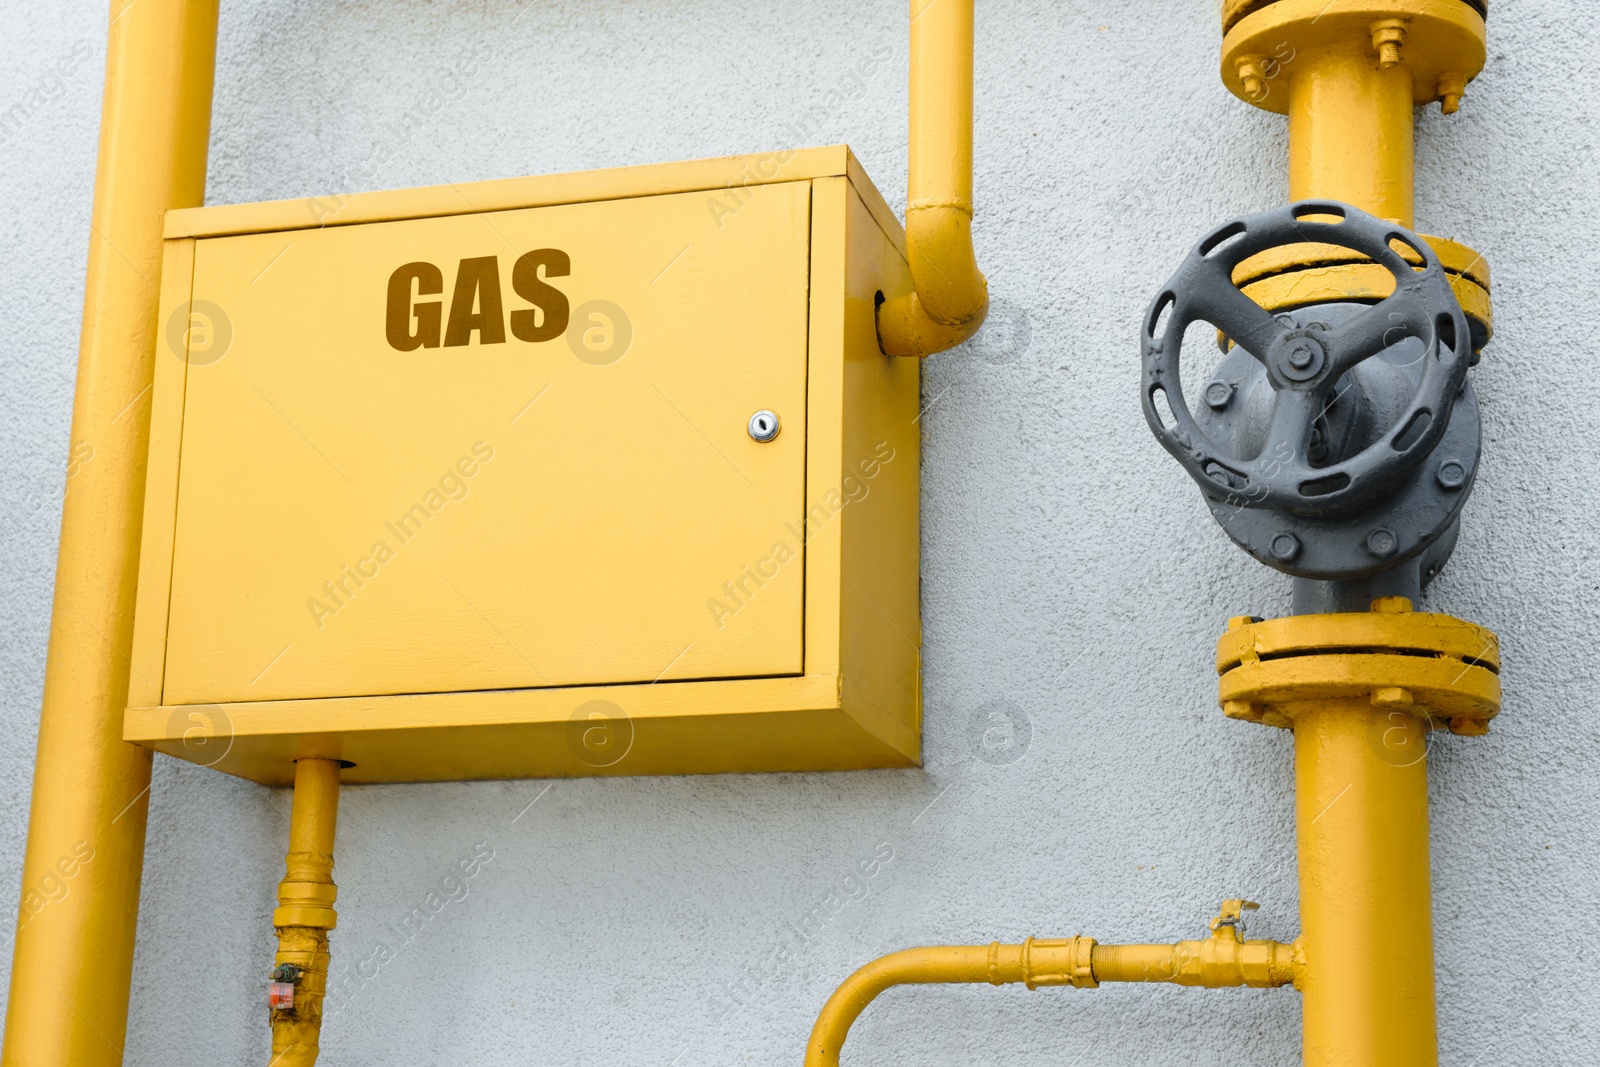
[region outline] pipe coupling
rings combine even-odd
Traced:
[[[1076,936],[1064,939],[1043,939],[1027,938],[1021,947],[1023,983],[1031,990],[1043,986],[1071,986],[1075,988],[1095,988],[1098,984],[1093,973],[1092,958],[1096,942],[1092,937]]]

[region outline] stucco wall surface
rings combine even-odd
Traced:
[[[1137,407],[1136,320],[1202,227],[1286,198],[1284,120],[1240,105],[1219,85],[1216,5],[1200,0],[984,1],[979,7],[976,237],[1004,329],[927,362],[923,418],[926,765],[914,771],[349,788],[341,802],[334,982],[349,981],[325,1027],[323,1063],[710,1067],[798,1062],[816,1009],[858,964],[898,946],[1086,933],[1111,942],[1198,936],[1223,897],[1262,901],[1255,936],[1292,937],[1297,907],[1290,736],[1225,720],[1213,704],[1212,644],[1227,615],[1288,611],[1287,581],[1247,560],[1212,523],[1191,483],[1151,439]],[[1418,226],[1474,245],[1493,263],[1498,336],[1477,371],[1487,455],[1458,550],[1426,605],[1492,626],[1504,643],[1506,710],[1487,739],[1436,739],[1431,779],[1441,1052],[1446,1065],[1600,1062],[1596,961],[1600,731],[1595,714],[1599,355],[1586,313],[1600,289],[1597,34],[1580,0],[1496,4],[1489,65],[1457,117],[1418,112]],[[224,0],[207,202],[225,203],[850,142],[893,204],[904,202],[906,18],[904,2]],[[73,1],[0,7],[0,110],[27,105],[0,145],[0,323],[0,530],[0,903],[16,901],[48,627],[103,77],[105,4]],[[269,917],[286,837],[287,794],[157,758],[126,1063],[199,1067],[267,1060],[263,980],[274,949]],[[1292,991],[983,988],[895,990],[860,1020],[848,1053],[855,1064],[1284,1064],[1298,1061],[1299,1004]],[[494,857],[413,939],[395,933],[414,905],[481,842]],[[404,118],[472,55],[480,68],[421,124]],[[1000,703],[1017,717],[1010,747],[983,746],[973,725]],[[885,44],[891,57],[865,79],[851,71]]]

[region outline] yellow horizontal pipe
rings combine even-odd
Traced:
[[[1092,988],[1103,982],[1156,982],[1213,988],[1240,986],[1274,987],[1295,984],[1299,971],[1296,946],[1268,941],[1240,941],[1231,928],[1221,928],[1208,939],[1163,945],[1101,945],[1086,937],[981,946],[943,946],[908,949],[879,958],[856,971],[828,999],[811,1032],[805,1061],[806,1067],[836,1067],[851,1025],[877,996],[895,985],[917,984],[979,983]]]
[[[909,93],[909,163],[906,241],[914,292],[885,301],[878,311],[879,344],[889,355],[922,357],[954,347],[978,332],[988,308],[988,285],[977,265],[971,237],[972,187],[974,0],[912,0]]]
[[[1153,982],[1205,988],[1250,987],[1267,988],[1294,984],[1297,974],[1295,945],[1263,940],[1245,942],[1215,937],[1197,941],[1184,941],[1168,945],[1095,945],[1092,955],[1092,971],[1097,982]]]

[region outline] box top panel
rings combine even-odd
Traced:
[[[165,238],[196,238],[279,231],[515,209],[806,180],[825,177],[845,176],[903,256],[903,227],[847,146],[838,145],[689,161],[414,188],[171,210],[166,215]]]

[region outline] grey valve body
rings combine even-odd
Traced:
[[[1308,202],[1230,222],[1203,238],[1153,303],[1142,330],[1143,404],[1151,429],[1200,486],[1213,515],[1232,539],[1261,562],[1296,577],[1295,612],[1364,611],[1372,598],[1389,594],[1416,597],[1454,549],[1460,511],[1474,483],[1481,447],[1477,402],[1466,377],[1473,360],[1468,326],[1441,264],[1427,244],[1411,232],[1340,203]],[[1233,284],[1234,269],[1247,258],[1274,248],[1309,242],[1353,249],[1388,268],[1397,281],[1394,294],[1375,305],[1331,302],[1275,315],[1261,309]],[[1197,321],[1212,324],[1233,343],[1192,399],[1185,395],[1181,362],[1185,330]]]

